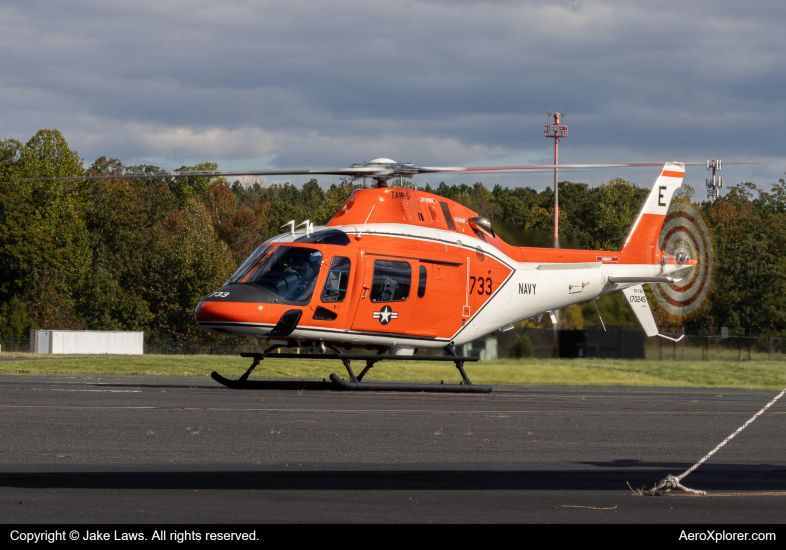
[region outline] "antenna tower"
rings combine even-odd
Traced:
[[[558,227],[558,152],[559,139],[568,137],[568,126],[561,123],[561,119],[564,119],[566,115],[563,113],[555,112],[553,113],[549,112],[547,116],[554,118],[554,123],[545,126],[544,134],[546,138],[554,138],[554,248],[559,248]]]
[[[707,160],[707,170],[712,170],[712,176],[706,179],[706,183],[708,199],[712,203],[718,196],[718,190],[723,187],[723,176],[716,176],[716,170],[721,170],[722,166],[722,160]]]

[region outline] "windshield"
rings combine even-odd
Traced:
[[[258,262],[250,266],[247,274],[236,282],[251,283],[262,286],[276,294],[286,301],[299,302],[309,301],[315,287],[322,261],[322,254],[319,250],[308,248],[280,246],[270,250],[270,247],[259,255],[255,252]]]
[[[273,248],[270,246],[261,245],[257,248],[243,263],[236,271],[226,282],[224,286],[228,284],[243,282],[253,267],[258,263],[259,259]]]

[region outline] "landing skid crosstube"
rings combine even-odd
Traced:
[[[278,359],[336,359],[342,361],[349,375],[349,380],[345,380],[334,374],[329,375],[330,380],[314,381],[289,381],[249,380],[250,374],[263,359],[280,346],[274,346],[261,353],[242,353],[241,356],[255,359],[250,368],[237,380],[228,379],[213,371],[210,376],[217,382],[232,389],[317,390],[360,391],[390,391],[472,393],[488,393],[492,390],[491,386],[473,385],[467,376],[462,365],[466,362],[477,362],[479,358],[455,356],[452,348],[446,348],[450,356],[399,356],[376,354],[346,354],[331,346],[336,353],[310,354],[279,353],[274,356]],[[397,382],[362,382],[363,378],[374,365],[380,360],[391,361],[419,361],[454,362],[462,377],[462,382],[455,384],[434,383],[428,384]],[[360,375],[356,376],[351,365],[352,360],[366,361],[366,365]]]

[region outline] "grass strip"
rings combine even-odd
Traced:
[[[598,359],[528,359],[488,361],[464,365],[473,383],[484,384],[545,385],[603,385],[748,388],[753,389],[782,389],[786,384],[786,365],[779,361],[670,361]],[[214,369],[226,377],[238,377],[250,366],[251,360],[234,356],[202,355],[171,355],[54,357],[50,355],[44,360],[0,361],[0,374],[21,375],[185,375],[208,376]],[[365,380],[400,380],[426,382],[458,382],[461,378],[453,365],[444,363],[383,361],[376,364]],[[346,378],[346,372],[342,364],[335,360],[290,360],[267,358],[256,368],[253,377],[321,379],[334,372]],[[35,359],[33,355],[4,353],[2,357],[14,356]],[[362,369],[363,362],[355,363],[356,373]]]

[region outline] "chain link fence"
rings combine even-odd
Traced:
[[[757,326],[678,325],[661,327],[661,333],[676,339],[685,336],[678,343],[659,337],[647,338],[642,330],[613,328],[581,330],[560,330],[518,327],[503,333],[496,333],[461,346],[462,354],[479,357],[483,360],[515,357],[514,348],[522,339],[526,339],[529,356],[542,359],[557,358],[598,358],[688,361],[711,361],[786,360],[786,330]]]
[[[5,352],[12,352],[16,353],[21,352],[30,352],[30,338],[0,338],[0,351]]]
[[[254,339],[244,339],[238,338],[230,341],[218,342],[161,341],[156,341],[148,340],[144,342],[144,354],[177,355],[177,354],[194,355],[238,355],[241,353],[254,353],[258,351],[257,341]]]
[[[661,332],[675,338],[684,337],[680,342],[671,342],[662,338],[648,339],[646,350],[647,359],[664,359],[694,361],[700,360],[709,361],[780,360],[786,359],[786,331],[771,327],[749,326],[685,325],[681,326],[661,327]]]
[[[610,328],[606,331],[592,329],[584,331],[554,331],[550,329],[524,328],[518,327],[503,333],[499,332],[458,347],[457,351],[463,355],[479,357],[483,360],[505,359],[515,355],[510,352],[518,339],[527,338],[531,351],[530,357],[545,359],[560,357],[580,358],[585,357],[685,361],[719,361],[786,360],[786,331],[770,327],[748,326],[682,325],[661,327],[662,333],[675,338],[684,337],[679,343],[656,337],[647,339],[642,331]],[[217,342],[168,341],[148,340],[144,342],[144,353],[168,355],[233,355],[258,352],[257,341],[253,339],[236,338]],[[31,341],[27,338],[0,338],[0,350],[4,353],[29,353]],[[421,350],[420,353],[441,354],[441,350]]]

